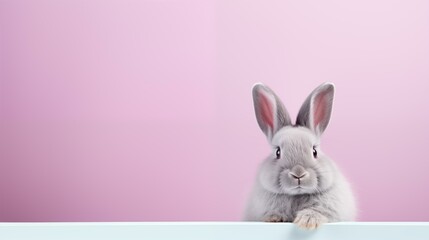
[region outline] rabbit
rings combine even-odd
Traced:
[[[252,91],[256,118],[259,126],[266,136],[272,148],[272,152],[260,165],[256,180],[245,209],[244,221],[287,222],[292,222],[305,229],[316,229],[324,223],[340,221],[354,221],[356,217],[356,208],[355,199],[349,183],[332,160],[320,148],[320,137],[328,125],[331,116],[334,94],[334,85],[330,83],[324,83],[317,87],[306,99],[299,111],[295,125],[294,126],[283,104],[275,93],[268,87],[260,83],[253,85]]]

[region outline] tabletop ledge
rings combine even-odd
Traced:
[[[328,239],[333,240],[356,239],[387,239],[394,240],[398,239],[418,240],[429,239],[429,222],[342,222],[325,224],[316,230],[312,231],[300,229],[291,223],[236,222],[1,222],[0,227],[0,239],[20,239],[106,239],[119,239],[123,240],[132,239],[185,239],[189,240],[198,239],[215,239],[219,240],[228,239],[242,239],[251,240],[255,239],[275,240],[294,239],[299,240],[304,239],[309,240]]]

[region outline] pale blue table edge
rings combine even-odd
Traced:
[[[312,240],[326,239],[333,240],[343,240],[348,239],[353,240],[362,239],[369,240],[376,239],[397,240],[401,239],[412,240],[429,240],[429,222],[343,222],[326,224],[316,231],[307,231],[299,229],[293,224],[289,223],[236,222],[56,222],[52,223],[44,222],[32,223],[13,222],[9,223],[0,223],[0,240],[30,239],[34,240],[41,239],[47,240],[54,239],[119,239],[123,240],[146,239],[183,239],[190,240],[215,239],[219,240],[230,239],[241,239],[252,240],[260,239],[269,240],[292,239],[301,240],[305,239]]]

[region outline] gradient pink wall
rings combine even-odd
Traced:
[[[269,147],[255,120],[250,90],[254,82],[264,82],[272,87],[284,101],[290,113],[295,116],[306,95],[321,82],[332,81],[338,86],[332,121],[324,136],[322,146],[344,171],[354,186],[360,207],[360,221],[429,221],[429,127],[429,3],[425,1],[180,1],[48,1],[0,0],[0,221],[147,221],[170,220],[239,220],[247,194],[250,190],[258,164],[269,153]]]

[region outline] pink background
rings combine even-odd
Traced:
[[[295,116],[302,102],[314,87],[325,81],[332,81],[338,86],[331,124],[323,137],[322,148],[338,163],[354,186],[358,200],[361,221],[429,221],[429,127],[429,1],[248,1],[176,1],[172,0],[132,1],[48,1],[0,0],[0,221],[88,221],[239,220],[258,165],[270,150],[254,116],[250,89],[255,82],[264,82],[273,88],[284,101],[291,115]]]

